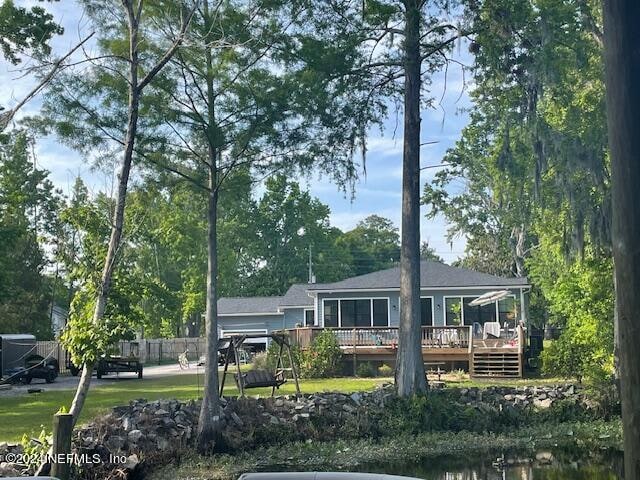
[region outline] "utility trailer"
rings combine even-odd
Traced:
[[[139,344],[136,342],[129,342],[129,353],[119,352],[115,346],[111,353],[104,355],[98,360],[94,366],[94,371],[98,380],[105,376],[114,373],[118,374],[123,372],[136,373],[139,379],[143,379],[143,364],[140,360],[139,353]],[[81,367],[74,365],[70,358],[68,357],[67,366],[73,376],[77,376],[81,372]]]
[[[114,354],[106,355],[97,362],[96,369],[96,376],[99,380],[104,376],[113,373],[120,374],[118,373],[127,372],[136,373],[139,379],[143,379],[143,366],[139,356],[139,344],[136,342],[129,342],[129,351],[127,355],[120,355]]]

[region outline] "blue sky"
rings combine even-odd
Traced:
[[[382,134],[379,130],[371,132],[368,138],[367,172],[356,185],[355,199],[344,195],[337,186],[325,178],[312,175],[310,180],[304,179],[300,181],[316,196],[330,207],[332,224],[344,230],[353,228],[358,221],[371,214],[377,214],[391,219],[396,225],[400,226],[402,143],[402,120],[393,117],[386,120]],[[438,107],[422,111],[422,142],[437,142],[421,148],[422,166],[440,164],[446,150],[454,145],[469,117],[461,111],[470,105],[469,98],[463,87],[463,76],[459,67],[452,65],[447,74],[446,89],[443,72],[434,76],[431,91]],[[39,166],[50,171],[52,181],[64,191],[68,191],[76,176],[81,175],[94,193],[101,190],[112,193],[114,184],[113,172],[95,171],[90,162],[74,151],[57,142],[55,138],[45,138],[37,140],[36,153]],[[78,34],[83,31],[82,11],[73,0],[66,0],[45,5],[65,28],[65,34],[55,39],[53,45],[55,52],[65,52],[78,41]],[[428,242],[445,261],[450,262],[463,255],[465,242],[463,238],[455,239],[451,245],[446,238],[447,224],[443,218],[426,219],[424,206],[421,221],[421,237]],[[0,58],[0,105],[11,106],[31,88],[33,82],[21,77],[21,72]],[[39,107],[41,99],[35,99],[23,110],[22,115],[35,114]],[[438,169],[422,170],[421,183],[429,182]],[[39,2],[18,0],[15,4],[28,6]],[[464,52],[459,52],[458,56],[467,57]]]

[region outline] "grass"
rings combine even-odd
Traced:
[[[123,378],[112,383],[92,388],[90,392],[83,410],[80,422],[86,422],[115,406],[128,404],[131,400],[142,398],[150,400],[174,398],[182,400],[194,399],[201,396],[202,388],[202,376],[186,374],[159,378],[151,378],[141,381],[134,378]],[[63,406],[69,407],[75,390],[52,390],[40,393],[16,396],[0,397],[0,442],[18,441],[23,435],[38,436],[43,426],[49,431],[51,427],[52,415]],[[369,379],[353,378],[331,378],[327,379],[301,379],[300,386],[303,393],[330,391],[352,392],[372,389],[377,385],[390,379],[378,378]],[[295,386],[293,382],[288,382],[279,389],[279,394],[295,394]],[[250,389],[247,394],[267,396],[271,394],[271,388]],[[238,391],[232,380],[232,384],[225,388],[225,395],[238,395]]]

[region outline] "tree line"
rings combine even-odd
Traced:
[[[51,303],[68,310],[75,298],[74,308],[79,308],[84,284],[98,282],[96,271],[105,254],[114,201],[106,192],[91,194],[81,178],[76,179],[67,196],[54,188],[46,171],[39,169],[29,146],[33,140],[23,131],[12,138],[4,137],[0,143],[0,208],[3,212],[0,274],[1,308],[0,331],[7,333],[34,333],[40,339],[51,338]],[[344,232],[330,224],[330,208],[283,174],[265,180],[263,193],[257,197],[249,172],[242,172],[229,182],[229,190],[220,206],[219,229],[219,287],[221,296],[259,296],[282,295],[293,283],[308,283],[309,259],[316,282],[331,282],[397,265],[399,258],[400,239],[398,228],[388,219],[375,215],[360,220],[354,228]],[[124,235],[121,257],[115,271],[108,317],[126,329],[119,329],[118,335],[156,337],[202,335],[201,316],[205,307],[206,259],[206,204],[201,190],[183,182],[160,182],[148,179],[131,187],[125,222],[132,226]]]

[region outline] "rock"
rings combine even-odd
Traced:
[[[170,448],[170,444],[169,440],[163,437],[158,437],[157,440],[157,445],[159,450],[164,451],[169,449]]]
[[[144,435],[143,435],[142,431],[135,429],[137,430],[132,430],[129,432],[127,437],[129,441],[133,443],[137,443]]]
[[[550,452],[543,451],[545,452],[540,452],[536,453],[536,460],[541,463],[546,464],[548,464],[552,462],[553,458],[553,454]]]
[[[17,469],[15,464],[5,462],[1,462],[0,465],[0,477],[14,477],[21,476],[21,472]]]
[[[112,451],[116,451],[121,450],[124,446],[126,442],[125,438],[121,436],[117,435],[114,435],[109,437],[105,443],[108,448]]]
[[[244,426],[244,422],[241,419],[235,412],[231,412],[231,415],[230,415],[233,422],[239,427],[240,427]]]
[[[553,399],[547,398],[541,400],[536,398],[533,402],[534,407],[541,409],[546,409],[550,408],[553,402]]]
[[[164,409],[160,408],[155,412],[156,417],[157,416],[166,416],[170,415],[170,412]]]
[[[348,413],[352,413],[356,410],[355,407],[352,406],[348,404],[344,404],[342,407],[343,410]]]
[[[356,392],[350,396],[350,397],[353,402],[359,405],[361,405],[360,404],[362,400],[362,396],[360,393]]]
[[[128,456],[126,461],[122,467],[128,470],[133,470],[139,465],[140,461],[137,455],[133,454]]]

